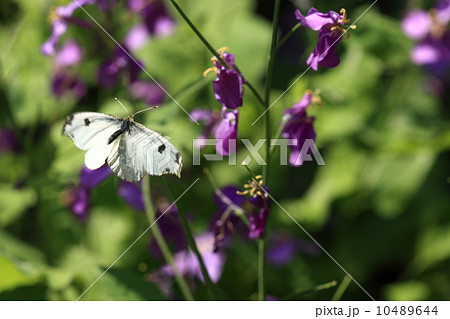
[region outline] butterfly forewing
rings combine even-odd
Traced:
[[[82,112],[80,113],[75,113],[69,116],[66,121],[63,128],[63,133],[71,138],[77,147],[83,150],[88,150],[94,146],[98,146],[106,137],[106,139],[117,130],[121,127],[121,119],[107,114],[92,112]]]

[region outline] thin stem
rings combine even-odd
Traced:
[[[274,139],[279,139],[283,130],[284,127],[288,119],[285,117],[283,117],[276,133],[273,138]],[[275,148],[275,145],[271,145],[270,148],[270,157],[273,157]]]
[[[296,24],[279,42],[276,48],[276,51],[278,51],[284,44],[295,32],[300,26],[301,28],[301,24],[300,22]]]
[[[266,142],[266,151],[265,156],[267,165],[263,166],[263,175],[266,184],[268,184],[269,176],[268,177],[271,159],[270,152],[270,143],[269,141],[271,137],[270,112],[270,95],[272,84],[273,70],[275,58],[278,32],[278,26],[280,6],[281,0],[275,0],[272,30],[272,37],[268,60],[266,85],[264,105],[266,109],[265,118],[265,123],[264,127]],[[265,300],[264,272],[265,264],[265,241],[267,230],[258,242],[258,300]]]
[[[316,286],[310,289],[302,290],[297,290],[292,293],[283,299],[286,300],[290,300],[298,296],[305,294],[319,291],[323,290],[328,289],[337,285],[337,281],[333,280],[335,281],[333,281]]]
[[[265,292],[264,279],[265,257],[265,239],[263,238],[258,240],[258,300],[263,301],[265,300]]]
[[[350,276],[346,275],[345,275],[342,281],[336,290],[332,298],[332,301],[339,301],[341,298],[343,294],[352,280]]]
[[[261,96],[260,95],[249,81],[246,78],[246,83],[245,83],[249,88],[255,96],[260,104],[260,105],[264,107],[264,102]]]
[[[232,69],[231,68],[224,60],[221,56],[212,46],[201,33],[187,16],[183,11],[179,5],[173,0],[169,0],[181,16],[186,22],[194,32],[207,48],[218,60],[222,65],[228,69]],[[245,83],[250,89],[261,104],[262,105],[264,105],[264,102],[260,95],[251,83],[246,78],[246,83]]]
[[[181,203],[178,202],[177,208],[184,231],[187,236],[188,242],[190,247],[198,259],[202,274],[206,285],[209,291],[212,298],[216,300],[221,299],[216,287],[213,283],[209,275],[205,265],[202,257],[195,242],[195,240],[188,222],[181,207]],[[175,198],[173,190],[169,183],[164,179],[166,185],[173,200]]]
[[[158,225],[155,222],[155,216],[153,207],[151,202],[150,195],[150,180],[148,176],[144,178],[142,191],[145,205],[145,211],[150,225],[154,224],[150,229],[166,261],[171,267],[173,271],[175,279],[176,280],[185,299],[189,301],[193,301],[195,300],[186,282],[179,272],[174,262],[173,257],[167,244],[163,237]]]
[[[278,29],[278,25],[280,6],[281,0],[275,0],[272,29],[272,37],[268,60],[266,85],[265,92],[265,107],[267,110],[264,116],[265,118],[265,124],[266,152],[266,160],[267,164],[263,168],[263,176],[268,184],[268,178],[270,163],[270,145],[269,141],[271,137],[270,112],[270,94],[272,85],[273,69],[275,60],[275,56],[277,44]]]

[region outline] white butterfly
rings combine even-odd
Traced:
[[[169,141],[158,133],[134,121],[134,114],[124,118],[102,113],[90,112],[82,112],[69,115],[63,127],[63,133],[72,139],[75,145],[79,148],[86,151],[85,156],[85,166],[92,170],[100,167],[106,162],[118,177],[129,182],[136,182],[142,179],[146,174],[153,175],[175,174],[180,177],[182,166],[182,159],[180,154]]]

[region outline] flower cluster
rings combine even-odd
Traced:
[[[402,28],[405,34],[412,39],[418,41],[418,43],[411,52],[411,58],[413,62],[419,65],[423,65],[435,75],[439,77],[445,76],[450,68],[450,30],[448,26],[450,19],[450,0],[445,0],[437,3],[435,7],[429,11],[415,10],[408,13],[404,18],[402,22]]]
[[[245,238],[248,233],[248,228],[237,215],[237,213],[245,214],[245,207],[248,205],[245,197],[238,194],[240,188],[230,185],[216,191],[214,195],[214,200],[218,208],[217,213],[213,216],[210,227],[215,236],[214,250],[219,251],[227,242],[230,235],[237,233],[241,234]]]
[[[87,84],[79,78],[75,69],[81,62],[83,55],[82,50],[77,41],[73,39],[68,39],[56,53],[54,62],[55,68],[55,72],[52,83],[52,93],[59,98],[67,94],[73,97],[77,100],[79,100],[87,93]]]
[[[249,201],[252,205],[252,212],[249,217],[250,227],[249,238],[254,239],[259,239],[264,238],[265,231],[267,218],[270,210],[270,205],[271,203],[268,196],[269,188],[263,185],[262,175],[258,175],[247,184],[244,185],[245,190],[241,192],[237,192],[237,194],[242,195],[250,195]]]
[[[204,73],[205,76],[212,71],[218,76],[213,82],[213,88],[215,97],[219,103],[223,105],[219,120],[218,111],[210,111],[198,109],[193,110],[191,114],[192,118],[196,121],[200,120],[205,123],[205,128],[198,141],[198,147],[203,147],[202,140],[206,139],[210,134],[214,134],[217,141],[216,146],[217,153],[225,156],[230,154],[236,152],[236,143],[239,112],[237,108],[243,105],[243,84],[245,84],[245,80],[235,63],[234,55],[224,51],[228,48],[223,48],[218,50],[221,57],[228,67],[224,66],[215,56],[211,60],[214,67],[207,69]]]
[[[303,164],[306,154],[301,151],[306,140],[311,140],[315,141],[316,137],[316,134],[313,126],[315,118],[307,115],[306,109],[314,104],[321,104],[320,96],[307,89],[301,101],[293,105],[292,108],[285,110],[282,122],[284,125],[281,135],[282,137],[295,140],[295,144],[290,146],[291,151],[289,159],[289,163],[293,166],[300,166]]]
[[[58,45],[63,36],[71,25],[90,30],[93,34],[104,31],[96,27],[86,14],[84,19],[74,17],[75,13],[86,6],[96,6],[100,11],[99,19],[108,19],[112,10],[123,12],[117,1],[95,0],[79,0],[71,2],[67,5],[57,7],[51,11],[50,18],[52,33],[48,40],[41,47],[41,52],[48,56],[55,56],[55,72],[52,87],[53,92],[58,98],[68,94],[74,96],[79,101],[87,92],[87,86],[80,76],[80,70],[79,66],[85,57],[95,52],[97,58],[99,50],[104,56],[97,69],[97,84],[106,89],[113,89],[120,85],[125,84],[131,96],[150,105],[156,105],[162,103],[164,98],[163,90],[157,84],[145,79],[141,79],[144,67],[144,63],[133,56],[132,52],[143,46],[151,36],[160,37],[170,35],[174,27],[174,22],[168,15],[163,1],[159,0],[151,1],[129,0],[127,4],[129,10],[140,18],[138,22],[130,27],[121,44],[116,44],[112,41],[103,42],[104,36],[96,36],[95,42],[99,42],[97,48],[81,48],[77,41],[72,38],[64,39],[62,46]]]
[[[114,173],[110,169],[106,164],[95,170],[91,170],[83,166],[80,172],[79,185],[71,191],[67,203],[74,215],[76,215],[80,220],[84,221],[87,217],[89,209],[90,195],[92,190],[94,189],[108,177]],[[133,208],[139,211],[144,211],[145,207],[141,191],[138,184],[128,182],[120,180],[118,188],[118,193],[125,201],[128,204]]]
[[[337,12],[331,11],[327,13],[323,13],[314,8],[311,8],[306,16],[302,15],[300,11],[296,10],[295,14],[297,19],[300,20],[301,25],[318,32],[318,41],[314,50],[307,59],[307,65],[317,71],[319,66],[326,68],[333,68],[340,64],[340,59],[337,53],[337,46],[341,40],[344,32],[346,32],[349,36],[348,29],[344,28],[349,22],[345,9],[341,9],[339,15]],[[349,28],[353,29],[357,27],[353,25]]]

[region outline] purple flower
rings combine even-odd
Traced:
[[[236,193],[240,190],[234,186],[225,186],[214,194],[214,200],[218,207],[218,211],[212,219],[210,228],[215,235],[214,251],[219,251],[224,244],[224,243],[231,234],[238,233],[243,235],[248,233],[248,228],[236,214],[236,210],[241,210],[241,213],[245,213],[243,207],[247,201],[245,197]]]
[[[164,96],[165,96],[164,92],[159,85],[142,80],[136,80],[131,84],[130,89],[132,96],[144,102],[150,106],[159,105],[164,102]]]
[[[15,132],[9,129],[1,128],[0,129],[0,155],[7,152],[17,152],[19,148],[18,142],[14,133]]]
[[[196,142],[196,146],[200,149],[205,145],[204,141],[209,136],[214,133],[216,129],[220,119],[220,114],[218,111],[212,110],[195,109],[190,113],[191,117],[191,120],[199,121],[203,122],[205,126],[201,134],[197,137]]]
[[[312,91],[306,91],[301,101],[285,111],[284,120],[286,122],[281,135],[282,137],[295,140],[296,144],[290,146],[291,152],[289,161],[292,166],[301,166],[303,163],[305,154],[302,154],[301,150],[306,140],[309,139],[315,141],[316,137],[313,125],[315,118],[307,116],[306,110],[313,102],[320,103],[314,100],[319,98],[314,96]]]
[[[344,26],[350,21],[347,17],[345,9],[341,9],[341,14],[330,10],[328,13],[323,13],[314,8],[311,8],[306,16],[303,16],[299,10],[295,12],[297,19],[299,19],[302,25],[315,31],[319,31],[319,38],[316,47],[307,60],[307,65],[317,71],[319,65],[326,68],[332,68],[340,64],[340,59],[337,53],[337,46],[342,38],[342,35],[345,30]]]
[[[72,195],[73,197],[71,201],[70,206],[71,210],[76,217],[82,221],[86,219],[88,211],[90,196],[90,190],[82,187],[77,187]]]
[[[77,2],[72,2],[65,6],[60,6],[53,10],[50,14],[50,18],[52,29],[52,33],[49,38],[41,47],[41,52],[45,55],[54,55],[56,51],[56,45],[60,38],[67,30],[69,22],[85,27],[90,27],[90,23],[83,20],[72,18],[73,13],[81,6],[89,5],[94,4],[96,0],[77,0]]]
[[[268,209],[262,208],[258,210],[260,211],[255,210],[250,216],[249,218],[250,226],[249,237],[252,239],[259,239],[264,238],[264,236],[266,225],[267,218],[269,211]]]
[[[129,0],[128,3],[129,8],[134,12],[138,13],[142,16],[145,25],[149,33],[156,36],[162,37],[170,35],[173,31],[175,24],[172,18],[168,15],[166,7],[163,1],[157,0],[152,1],[140,0]]]
[[[450,64],[450,31],[448,27],[450,20],[450,0],[445,0],[438,3],[435,8],[428,12],[419,10],[412,11],[405,16],[402,22],[402,29],[407,36],[419,42],[411,52],[411,60],[416,64],[425,66],[432,73],[439,77],[446,77]]]
[[[105,164],[96,170],[91,170],[84,166],[81,168],[79,178],[79,186],[73,191],[68,205],[73,213],[81,220],[85,220],[86,219],[89,206],[90,192],[108,177],[113,174],[108,165]],[[140,187],[132,183],[122,181],[119,182],[118,193],[128,205],[137,210],[143,211],[145,208]]]
[[[82,168],[80,172],[80,186],[88,189],[92,189],[96,187],[108,177],[112,175],[112,171],[109,167],[109,166],[105,164],[101,167],[95,170],[91,170],[84,166]]]
[[[137,50],[145,45],[149,38],[149,32],[145,25],[140,23],[139,23],[137,24],[136,24],[130,29],[125,37],[124,43],[129,49],[133,51]]]
[[[254,239],[259,239],[264,238],[264,236],[266,225],[267,217],[270,211],[270,200],[268,194],[269,188],[263,185],[262,175],[258,175],[253,179],[249,181],[249,183],[244,185],[245,191],[238,191],[237,194],[242,195],[250,195],[249,201],[252,206],[252,212],[249,217],[250,227],[249,238]]]
[[[118,189],[118,193],[125,201],[128,205],[139,211],[143,211],[145,210],[145,206],[141,189],[137,186],[139,185],[140,187],[140,183],[133,183],[120,180]]]
[[[97,0],[99,6],[101,10],[105,11],[109,10],[118,4],[117,3],[118,0]]]
[[[236,193],[240,190],[235,186],[228,185],[220,189],[220,197],[216,192],[214,195],[214,200],[218,207],[220,213],[224,212],[230,207],[230,203],[235,206],[239,207],[243,206],[247,199],[243,196]]]
[[[82,81],[78,78],[67,73],[63,71],[58,71],[54,76],[52,83],[52,92],[59,98],[66,94],[68,94],[79,100],[86,94],[87,90],[87,85]]]
[[[217,141],[216,147],[216,151],[223,156],[225,156],[236,152],[236,143],[237,135],[238,119],[239,111],[235,110],[227,113],[225,107],[222,111],[222,118],[217,127],[215,131],[215,137]]]
[[[100,65],[98,72],[98,81],[101,86],[108,88],[112,88],[116,86],[121,75],[128,77],[129,83],[132,83],[138,79],[138,76],[141,71],[141,67],[143,67],[143,63],[135,58],[139,65],[134,61],[130,57],[131,54],[128,49],[124,46],[121,48],[117,46],[112,56],[112,57]],[[125,53],[128,52],[129,54]]]
[[[320,248],[312,241],[308,240],[304,240],[297,238],[292,237],[286,234],[282,234],[278,233],[274,234],[271,234],[268,239],[267,257],[267,261],[274,266],[279,267],[283,266],[287,264],[298,254],[303,254],[311,256],[317,256],[320,252]]]
[[[403,18],[402,25],[403,32],[409,37],[416,40],[420,40],[426,37],[426,36],[430,31],[432,22],[430,17],[428,13],[424,11],[419,10],[415,10],[410,12]]]
[[[59,51],[57,53],[55,59],[56,66],[59,68],[63,68],[67,67],[74,66],[80,63],[82,59],[82,53],[81,48],[78,44],[76,40],[71,39],[71,40],[66,41]]]
[[[207,232],[196,237],[195,240],[197,246],[205,264],[206,269],[211,279],[215,283],[220,279],[225,261],[225,255],[220,252],[214,252],[214,234]],[[199,262],[195,254],[191,251],[184,250],[174,254],[174,262],[177,269],[181,275],[186,276],[196,277],[203,281],[204,281]],[[159,272],[168,276],[173,276],[173,270],[169,265],[165,265]]]
[[[226,48],[223,48],[218,51],[223,59],[230,68],[228,69],[220,63],[220,62],[215,56],[211,60],[215,67],[209,69],[204,72],[204,77],[209,71],[213,71],[217,74],[217,78],[213,82],[213,88],[216,99],[225,107],[231,109],[235,109],[242,106],[243,88],[245,81],[235,63],[233,54],[225,52]]]
[[[261,190],[259,186],[256,185],[256,190],[249,200],[254,207],[253,212],[249,217],[250,226],[249,237],[253,239],[263,238],[265,231],[267,218],[270,210],[270,201],[266,192],[269,192],[269,187],[263,187],[265,191]]]
[[[267,253],[267,259],[272,265],[277,266],[282,266],[290,262],[293,258],[298,252],[298,245],[297,241],[293,239],[286,236],[277,236],[271,240],[268,246]]]

